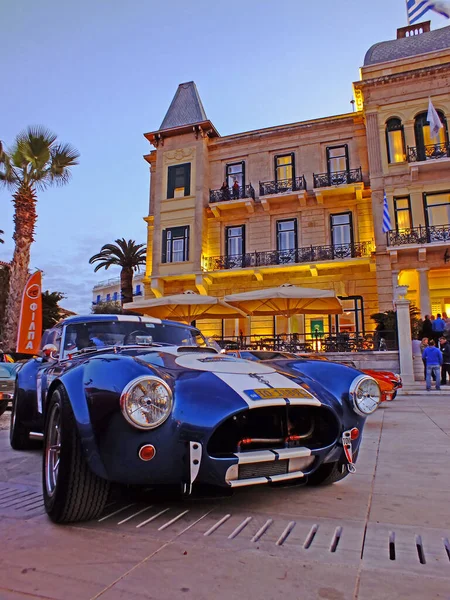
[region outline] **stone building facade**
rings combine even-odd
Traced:
[[[450,158],[445,115],[450,113],[450,27],[431,32],[427,23],[399,31],[398,40],[377,44],[368,51],[359,81],[354,84],[357,112],[224,136],[220,136],[205,112],[194,82],[181,84],[159,129],[145,135],[154,148],[146,157],[151,175],[147,262],[144,299],[137,299],[130,307],[146,312],[146,299],[191,290],[215,296],[289,283],[301,286],[334,290],[344,303],[344,314],[337,317],[310,316],[200,321],[204,333],[217,336],[260,335],[343,331],[362,332],[373,329],[371,313],[392,308],[396,283],[408,283],[410,298],[426,313],[439,302],[442,312],[450,301],[450,284],[443,256],[449,244]],[[430,90],[444,126],[433,156],[425,118]],[[382,232],[383,191],[389,199],[393,230],[386,234]]]
[[[450,154],[447,118],[450,114],[450,26],[430,32],[430,22],[411,27],[399,29],[397,40],[376,45],[367,52],[361,74],[361,81],[354,84],[357,107],[364,112],[366,123],[375,236],[377,273],[380,309],[384,310],[392,306],[393,284],[409,285],[408,297],[424,314],[450,312]],[[438,136],[431,138],[427,115],[430,96],[442,123]],[[381,228],[384,190],[388,199],[393,229],[386,236]]]

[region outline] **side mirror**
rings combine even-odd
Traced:
[[[55,360],[58,358],[58,348],[53,344],[47,344],[43,347],[42,352],[44,358]]]

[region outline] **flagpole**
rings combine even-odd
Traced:
[[[406,6],[407,17],[408,27],[411,23],[410,22],[408,6],[408,0],[405,0]]]

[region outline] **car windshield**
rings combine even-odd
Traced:
[[[171,345],[204,347],[208,345],[204,337],[198,330],[188,327],[162,323],[129,321],[125,320],[114,320],[110,321],[90,321],[66,325],[62,358],[66,358],[69,354],[86,349],[99,349],[103,347],[141,344],[145,345],[154,343]]]

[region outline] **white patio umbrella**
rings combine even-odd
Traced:
[[[126,307],[157,318],[181,321],[187,323],[200,319],[215,319],[234,318],[240,316],[246,316],[241,310],[228,304],[219,298],[211,296],[198,294],[192,291],[188,291],[181,294],[171,295],[153,299],[143,299],[129,304]]]
[[[342,305],[333,290],[322,290],[311,288],[303,288],[288,284],[285,284],[279,287],[262,289],[225,296],[224,301],[251,316],[265,316],[278,315],[289,317],[296,314],[309,314],[326,315],[343,313]]]

